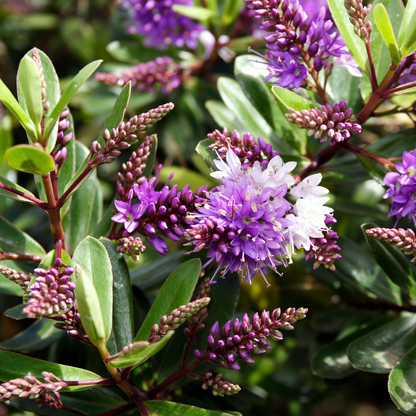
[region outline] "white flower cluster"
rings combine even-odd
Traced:
[[[221,159],[213,161],[219,170],[210,174],[216,179],[232,181],[243,181],[259,190],[267,188],[277,188],[283,185],[287,185],[286,199],[291,204],[291,209],[284,218],[289,221],[291,225],[285,227],[285,233],[289,247],[289,258],[293,253],[295,248],[300,249],[311,250],[311,238],[324,238],[323,232],[328,230],[325,220],[327,215],[332,213],[333,209],[324,205],[328,202],[329,197],[321,197],[330,191],[319,185],[322,179],[321,173],[311,175],[295,185],[294,175],[290,174],[296,166],[296,162],[284,163],[280,156],[275,156],[268,164],[267,168],[263,168],[257,160],[252,167],[243,172],[240,160],[230,148],[226,154],[226,162]],[[288,194],[293,198],[287,198]]]

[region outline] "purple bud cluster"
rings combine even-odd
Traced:
[[[91,345],[85,332],[82,325],[80,316],[77,310],[77,305],[75,300],[73,307],[60,315],[52,317],[54,320],[59,321],[53,325],[59,329],[66,331],[68,335],[72,338],[85,343]]]
[[[128,236],[120,239],[120,244],[122,244],[116,248],[118,252],[126,255],[131,257],[134,261],[138,261],[140,255],[144,252],[146,248],[139,236],[137,237]]]
[[[140,115],[132,117],[128,122],[121,122],[118,127],[111,130],[105,129],[103,135],[104,143],[104,149],[102,149],[98,141],[94,141],[91,146],[91,153],[89,163],[92,167],[111,163],[120,155],[122,150],[129,148],[132,144],[136,143],[138,139],[144,136],[145,132],[171,111],[174,107],[174,103],[167,103]]]
[[[381,241],[383,241],[395,247],[399,250],[404,252],[404,254],[414,256],[411,262],[416,263],[416,237],[414,231],[411,229],[407,229],[397,228],[399,229],[391,228],[378,228],[374,228],[366,230],[367,234]]]
[[[181,85],[184,76],[182,68],[172,58],[166,57],[158,57],[153,61],[142,63],[132,67],[128,70],[124,71],[120,74],[112,73],[97,73],[94,79],[110,86],[123,86],[130,82],[133,89],[135,88],[139,91],[146,91],[150,93],[154,92],[156,88],[160,87],[163,93],[167,94]]]
[[[70,124],[67,118],[69,115],[69,111],[70,110],[66,109],[59,115],[57,139],[56,142],[55,147],[51,155],[54,159],[56,167],[55,169],[56,175],[63,165],[66,159],[67,155],[67,151],[66,147],[72,139],[72,132],[65,133],[69,127]]]
[[[121,201],[125,201],[128,197],[130,189],[135,185],[140,185],[142,181],[140,179],[145,168],[147,160],[150,154],[150,151],[153,145],[156,135],[146,136],[144,140],[140,145],[138,149],[131,154],[128,162],[122,164],[122,172],[118,172],[117,187],[117,192]]]
[[[30,318],[50,317],[54,315],[62,314],[73,306],[74,296],[73,292],[75,286],[70,277],[74,271],[72,267],[64,266],[61,259],[57,258],[54,263],[54,266],[48,269],[37,268],[33,270],[37,276],[34,283],[29,287],[29,296],[28,301],[22,312]]]
[[[324,143],[329,137],[331,145],[344,140],[348,139],[353,135],[361,133],[361,125],[351,119],[355,117],[351,109],[347,109],[346,103],[342,100],[340,102],[333,105],[328,104],[319,109],[304,110],[298,111],[290,109],[290,113],[285,115],[290,122],[295,124],[300,128],[309,130],[307,135],[312,136]]]
[[[372,31],[372,26],[371,22],[367,20],[368,15],[371,9],[371,5],[363,6],[362,0],[344,0],[344,5],[350,18],[349,19],[351,23],[354,27],[354,32],[363,40],[370,40],[371,35]]]
[[[223,128],[223,133],[216,129],[213,133],[207,134],[208,138],[216,142],[208,146],[212,149],[217,150],[221,157],[224,159],[228,149],[232,149],[241,161],[242,168],[246,169],[250,167],[257,161],[265,168],[267,167],[268,163],[271,159],[279,154],[277,151],[273,150],[270,143],[266,143],[260,136],[256,141],[250,133],[245,133],[241,138],[241,134],[236,130],[230,135],[229,131],[225,128]]]
[[[62,405],[60,398],[59,390],[67,386],[67,384],[52,374],[47,372],[42,372],[44,379],[43,383],[35,377],[31,375],[27,375],[24,379],[13,379],[0,385],[0,401],[10,401],[18,399],[24,399],[35,400],[42,407],[49,407],[55,409],[60,409]]]
[[[218,374],[212,379],[212,373],[205,373],[205,380],[202,386],[203,390],[209,389],[207,388],[211,386],[213,395],[216,396],[224,397],[224,395],[233,395],[238,393],[241,389],[239,385],[233,384],[227,381],[222,380],[223,376],[222,374]]]
[[[228,321],[219,331],[218,321],[213,325],[207,339],[207,348],[203,355],[200,350],[195,350],[194,354],[197,359],[201,361],[211,361],[223,367],[236,370],[240,370],[240,365],[237,360],[237,357],[249,363],[253,363],[252,353],[261,354],[271,347],[268,342],[268,338],[277,341],[283,340],[283,336],[280,330],[291,330],[295,328],[291,325],[299,320],[304,319],[308,310],[305,308],[288,308],[282,315],[280,309],[275,309],[271,314],[267,311],[263,311],[260,316],[257,312],[251,321],[247,314],[244,315],[241,322],[237,319]]]
[[[198,36],[205,28],[200,24],[194,21],[188,17],[175,12],[172,7],[173,5],[194,6],[193,0],[121,0],[121,6],[130,12],[132,24],[129,28],[129,32],[133,33],[137,33],[144,37],[144,45],[161,49],[165,49],[170,45],[181,48],[185,46],[194,50],[198,44]]]
[[[323,231],[323,238],[311,238],[311,250],[305,250],[306,260],[315,259],[313,266],[314,270],[315,269],[322,265],[326,268],[335,271],[336,268],[334,264],[335,260],[339,259],[343,256],[336,252],[340,250],[340,248],[337,244],[338,237],[337,233],[329,229],[327,231]],[[326,215],[325,224],[327,225],[337,222],[334,217],[330,215]]]
[[[32,274],[27,274],[21,271],[19,271],[9,268],[0,266],[0,273],[8,279],[14,282],[15,283],[19,284],[24,291],[26,290],[33,276]]]
[[[154,343],[159,341],[162,337],[166,335],[169,330],[174,330],[184,323],[186,321],[190,319],[195,315],[199,314],[200,311],[206,309],[206,308],[210,301],[210,297],[203,297],[173,310],[168,316],[164,315],[160,320],[159,324],[155,324],[151,329],[150,334],[148,340],[149,343]]]

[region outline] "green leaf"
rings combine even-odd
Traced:
[[[351,343],[348,350],[348,356],[349,360],[354,367],[360,370],[376,373],[387,373],[415,346],[416,328],[416,315],[404,317],[375,330]]]
[[[416,356],[416,348],[413,348],[409,353],[404,356],[390,373],[388,383],[388,388],[391,398],[399,410],[409,415],[416,415],[416,392],[415,388],[416,384],[416,370],[415,366]]]
[[[54,108],[51,108],[49,115],[45,120],[45,131],[44,136],[47,137],[49,136],[55,124],[58,120],[61,113],[68,104],[72,97],[76,94],[79,89],[98,67],[101,64],[102,60],[98,60],[92,62],[84,67],[71,81],[63,93],[60,99]]]
[[[402,305],[401,299],[400,288],[390,280],[381,268],[368,253],[352,241],[342,237],[341,236],[337,243],[341,248],[342,259],[337,260],[334,275],[340,278],[340,280],[348,282],[352,284],[365,289],[370,296],[384,300],[393,304]]]
[[[0,293],[8,295],[18,296],[21,297],[24,293],[23,289],[17,284],[14,282],[10,280],[1,274],[0,275]],[[18,266],[14,262],[7,260],[0,262],[0,266],[4,267],[8,267],[12,268],[16,270],[16,267],[12,267],[15,265]]]
[[[39,350],[47,347],[64,335],[64,331],[61,330],[54,327],[54,321],[49,319],[42,319],[37,321],[11,339],[0,343],[0,349],[22,352],[29,352]]]
[[[187,6],[183,5],[173,4],[172,9],[176,12],[180,14],[188,17],[192,19],[197,20],[204,22],[211,18],[215,17],[215,13],[213,11],[203,7],[191,6]]]
[[[225,105],[221,101],[209,100],[205,104],[205,106],[214,120],[217,125],[221,127],[225,127],[231,132],[234,130],[240,131],[244,131],[246,129],[237,118],[235,114]]]
[[[152,326],[156,323],[158,323],[163,315],[168,315],[172,310],[188,303],[190,300],[196,284],[201,270],[201,264],[199,259],[193,259],[184,263],[171,274],[162,287],[151,308],[144,322],[135,338],[135,341],[147,340]]]
[[[310,110],[315,108],[320,109],[321,105],[301,96],[287,89],[276,86],[272,86],[272,92],[276,97],[288,110],[293,109],[297,111],[304,110],[302,109]]]
[[[344,6],[344,0],[328,0],[328,5],[330,9],[332,17],[335,22],[337,27],[341,34],[341,36],[358,65],[361,70],[365,73],[368,59],[364,43],[354,32],[354,26],[350,23],[348,14]]]
[[[158,400],[156,401],[149,401],[145,402],[145,406],[150,410],[150,416],[171,416],[175,415],[186,416],[231,416],[231,413],[213,411],[182,404],[171,402]],[[241,416],[241,414],[233,411],[232,415],[237,416]]]
[[[364,324],[364,326],[341,339],[320,350],[312,359],[312,373],[321,377],[333,379],[343,378],[353,374],[359,370],[353,368],[348,359],[347,352],[348,346],[357,339],[379,328],[387,323],[392,318],[388,317],[385,317],[369,324]]]
[[[97,140],[104,149],[105,142],[103,136],[104,130],[107,129],[110,131],[114,128],[117,128],[121,122],[124,118],[125,112],[128,106],[131,94],[131,82],[128,82],[123,88],[115,101],[114,106],[110,113],[106,117],[103,129],[101,130]]]
[[[69,252],[73,252],[75,248],[84,237],[95,228],[102,215],[102,197],[101,190],[96,171],[94,171],[72,197],[69,208],[63,222],[64,229],[66,237],[66,244]],[[89,150],[81,143],[77,140],[76,145],[76,166],[88,156]]]
[[[365,237],[375,259],[390,279],[414,299],[416,299],[416,266],[411,263],[405,255],[394,247],[388,244],[368,235],[364,230],[377,227],[376,224],[371,223],[369,224],[363,224],[361,227]]]
[[[22,107],[30,117],[35,127],[36,133],[36,140],[43,144],[44,140],[41,130],[41,121],[43,113],[43,107],[41,89],[42,84],[40,71],[34,60],[27,55],[25,55],[20,62],[17,75],[17,88],[19,100]]]
[[[51,373],[65,381],[74,381],[101,380],[100,376],[90,371],[74,367],[52,363],[45,361],[21,355],[16,353],[0,350],[0,380],[5,382],[17,378],[23,378],[27,375],[31,375],[41,379],[43,379],[42,372],[46,371]],[[61,391],[76,391],[91,388],[87,385],[78,385],[63,388]]]
[[[7,220],[0,216],[0,248],[7,252],[11,252],[19,254],[26,254],[33,255],[44,256],[46,253],[42,246],[30,236],[17,228]]]
[[[374,7],[374,11],[373,11],[376,24],[386,45],[387,45],[391,58],[394,64],[398,65],[401,61],[400,53],[398,49],[397,42],[395,38],[392,26],[389,17],[385,8],[383,4],[378,4]]]
[[[214,178],[208,177],[200,174],[192,170],[178,166],[172,165],[168,167],[163,167],[160,172],[159,177],[162,182],[167,182],[168,178],[171,173],[176,173],[173,177],[170,182],[171,186],[177,185],[178,189],[182,189],[187,185],[189,185],[191,191],[196,192],[201,186],[207,186],[211,188],[219,184]]]
[[[58,102],[61,96],[60,86],[59,79],[57,75],[56,71],[51,61],[47,55],[42,51],[38,49],[39,56],[41,61],[46,88],[46,100],[49,104],[50,108],[54,108]],[[58,128],[58,124],[55,124],[55,126],[49,135],[47,144],[45,149],[47,153],[50,153],[54,148],[56,144],[57,134]],[[64,164],[68,163],[68,156]],[[66,150],[70,151],[69,150],[68,145]],[[69,125],[72,127],[72,124]]]
[[[234,70],[236,78],[249,100],[262,115],[278,136],[288,143],[301,153],[305,153],[307,137],[306,131],[299,129],[288,121],[285,116],[286,109],[271,91],[270,85],[263,80],[264,76],[256,67],[252,55],[244,55],[236,58]]]
[[[33,123],[7,87],[0,78],[0,99],[3,103],[18,120],[23,127],[31,138],[34,139],[36,134],[35,132],[35,128]]]
[[[209,147],[210,145],[214,143],[215,142],[209,139],[204,139],[198,143],[197,148],[196,146],[196,151],[201,157],[209,168],[213,171],[217,171],[217,168],[213,160],[218,158],[218,157],[214,150]]]
[[[237,1],[233,0],[225,0],[224,8],[223,10],[221,22],[222,26],[228,26],[236,20],[236,18],[240,12],[241,8],[241,4]]]
[[[416,10],[416,0],[408,0],[405,8],[404,13],[400,27],[400,29],[397,37],[398,45],[401,49],[405,38],[408,31],[414,29],[414,24],[412,24],[414,21],[414,14]],[[404,57],[407,55],[402,53]],[[410,29],[409,27],[410,24]]]
[[[110,335],[112,328],[113,300],[113,279],[112,268],[109,256],[105,247],[101,242],[92,237],[88,236],[76,247],[73,257],[73,267],[80,265],[85,274],[92,282],[98,297],[105,329],[105,341]]]
[[[104,246],[108,254],[111,264],[113,276],[113,331],[118,353],[125,346],[133,342],[134,337],[133,318],[133,309],[132,290],[130,282],[129,270],[122,254],[117,252],[116,247],[113,242],[105,238],[98,239]]]
[[[27,319],[27,315],[23,314],[22,312],[25,306],[23,303],[18,305],[17,305],[14,307],[7,309],[4,313],[4,315],[11,318],[15,320],[18,320]]]
[[[3,117],[0,121],[0,166],[2,166],[4,162],[4,156],[7,149],[11,146],[13,142],[12,133],[11,134],[12,129],[12,125],[10,116],[6,114],[7,115],[3,115]]]
[[[36,204],[32,202],[25,198],[8,191],[1,188],[0,189],[0,195],[17,201],[24,202],[34,205]],[[0,182],[20,191],[24,193],[33,197],[35,197],[35,195],[26,189],[12,182],[8,179],[2,176],[0,176]]]
[[[227,107],[232,111],[244,128],[241,133],[249,132],[255,137],[260,137],[267,142],[270,142],[276,150],[280,152],[291,153],[293,150],[288,144],[278,138],[272,128],[248,99],[238,82],[230,78],[220,77],[217,84],[220,95]]]
[[[159,352],[162,348],[166,346],[175,331],[169,330],[164,337],[162,337],[159,341],[150,344],[146,341],[138,341],[134,350],[126,352],[122,352],[120,356],[116,358],[109,361],[110,366],[117,368],[136,367],[146,361],[151,357]]]
[[[75,263],[75,285],[76,283],[75,293],[78,311],[80,316],[83,327],[89,339],[94,346],[98,346],[103,343],[108,339],[104,326],[104,321],[99,298],[92,279],[91,274],[86,274],[80,265]]]
[[[153,170],[154,163],[157,150],[158,146],[158,138],[157,134],[154,134],[150,136],[154,139],[153,144],[150,150],[149,155],[146,161],[146,166],[142,173],[142,177],[148,178],[150,177]]]
[[[11,147],[6,151],[5,158],[8,164],[13,168],[20,171],[44,176],[55,169],[55,164],[53,158],[43,150],[30,145],[17,145],[12,147]]]
[[[358,156],[357,157],[363,167],[370,176],[371,177],[378,183],[382,186],[384,186],[384,184],[383,180],[388,170],[380,168],[380,164],[376,164],[371,160],[364,157]]]

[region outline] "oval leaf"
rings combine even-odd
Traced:
[[[309,110],[316,108],[320,109],[321,105],[317,103],[311,101],[287,89],[277,86],[273,86],[272,91],[277,98],[288,110],[293,109],[299,111],[304,109]]]
[[[55,164],[53,158],[43,150],[29,145],[17,145],[10,148],[6,151],[5,158],[8,164],[13,168],[20,171],[44,176],[55,169]]]
[[[184,263],[173,272],[168,278],[162,287],[155,300],[144,322],[135,338],[135,341],[147,340],[149,336],[151,327],[155,324],[158,323],[163,315],[168,315],[172,310],[188,303],[190,300],[195,287],[201,270],[201,263],[199,259],[193,259]]]
[[[145,406],[150,410],[150,416],[172,415],[191,416],[231,416],[231,414],[224,412],[220,412],[198,408],[194,406],[191,406],[178,403],[156,400],[158,401],[149,401],[145,402]],[[242,416],[238,413],[233,411],[232,415],[237,416]]]
[[[113,279],[111,263],[105,247],[101,242],[92,237],[88,236],[78,245],[74,253],[73,260],[73,267],[80,265],[85,274],[91,279],[98,297],[105,329],[105,339],[107,340],[111,334],[112,326],[113,300]]]
[[[377,373],[387,373],[415,346],[416,332],[416,315],[402,318],[386,325],[366,335],[351,343],[348,350],[348,357],[353,367],[365,371]]]

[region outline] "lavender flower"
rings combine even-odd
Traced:
[[[184,76],[183,71],[177,63],[171,57],[158,57],[153,61],[145,62],[132,67],[128,70],[124,71],[120,74],[110,73],[99,73],[95,74],[95,79],[109,86],[123,86],[131,81],[131,86],[139,91],[154,92],[157,87],[161,87],[163,93],[168,94],[174,89],[180,86]]]
[[[197,213],[191,214],[193,222],[185,235],[195,247],[192,252],[208,249],[207,256],[210,260],[203,266],[206,267],[214,262],[218,263],[214,276],[222,268],[221,276],[228,272],[239,272],[242,278],[249,282],[256,275],[266,278],[268,267],[277,272],[276,266],[286,263],[286,256],[291,256],[294,246],[310,249],[310,238],[324,238],[322,232],[328,229],[325,223],[325,215],[331,213],[333,209],[322,206],[329,199],[315,197],[328,190],[318,186],[321,176],[307,184],[302,184],[298,191],[299,198],[293,208],[287,199],[288,190],[295,185],[294,178],[290,173],[296,166],[295,162],[284,163],[279,156],[273,157],[264,168],[258,160],[252,166],[244,169],[238,156],[230,149],[226,155],[226,164],[222,159],[214,161],[219,170],[210,174],[223,182],[221,185],[209,192],[201,202]],[[291,248],[288,253],[287,244]],[[313,206],[312,210],[306,209]]]
[[[253,354],[261,354],[271,347],[268,342],[268,338],[277,341],[283,340],[283,336],[280,330],[294,330],[293,324],[300,320],[304,319],[308,310],[307,308],[288,308],[282,315],[280,309],[275,309],[271,314],[267,311],[263,311],[260,315],[256,312],[251,321],[247,314],[244,315],[241,322],[236,318],[233,323],[230,319],[219,331],[218,321],[213,325],[207,339],[207,346],[204,353],[198,350],[193,351],[195,356],[199,361],[211,361],[225,368],[239,370],[240,366],[237,360],[239,358],[249,363],[254,363]]]
[[[119,212],[112,217],[111,220],[117,223],[123,223],[125,228],[128,233],[132,233],[138,226],[139,224],[137,220],[144,214],[146,207],[144,204],[137,204],[131,207],[131,198],[128,203],[120,201],[114,201],[115,206]]]
[[[30,318],[34,318],[49,317],[63,313],[72,307],[74,299],[73,289],[75,288],[75,284],[71,280],[71,276],[74,271],[72,267],[63,267],[61,259],[57,258],[54,263],[54,266],[46,270],[41,268],[33,270],[37,275],[35,283],[29,287],[29,299],[22,312]]]
[[[391,198],[392,202],[392,206],[388,217],[396,216],[397,218],[396,224],[399,219],[409,216],[409,222],[411,219],[415,225],[416,221],[415,215],[416,213],[415,194],[416,188],[416,150],[409,152],[404,152],[402,158],[402,162],[395,165],[397,172],[391,172],[387,173],[383,181],[389,188],[385,193],[384,198]]]
[[[130,12],[131,18],[133,24],[129,28],[130,33],[137,33],[145,38],[144,45],[161,49],[165,49],[170,45],[180,48],[186,46],[191,49],[197,48],[199,34],[205,29],[201,24],[194,21],[187,17],[174,12],[172,7],[173,5],[194,6],[193,0],[121,0],[121,5]]]
[[[349,138],[353,135],[361,133],[361,126],[353,120],[355,117],[351,109],[347,109],[346,102],[342,101],[333,105],[327,104],[320,109],[304,110],[298,111],[291,109],[289,114],[285,114],[290,123],[296,124],[300,128],[308,129],[308,135],[313,136],[321,142],[325,142],[329,137],[331,145]]]

